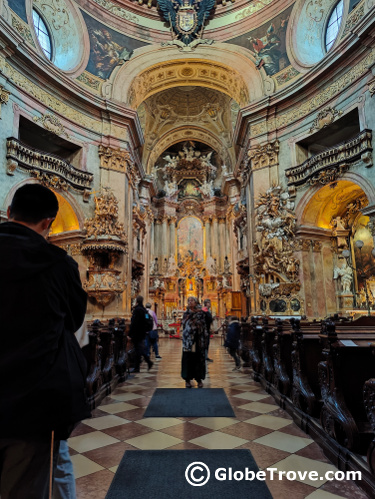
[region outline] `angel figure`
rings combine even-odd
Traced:
[[[345,293],[352,293],[353,272],[352,268],[347,265],[346,259],[341,267],[336,266],[334,269],[334,273],[333,278],[334,279],[340,278],[341,282],[342,291]]]

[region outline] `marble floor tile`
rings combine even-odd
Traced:
[[[246,422],[255,425],[274,430],[277,430],[293,423],[291,420],[280,418],[266,414],[254,417],[245,421]]]
[[[126,442],[135,447],[142,450],[161,450],[182,443],[182,440],[172,436],[156,431],[151,433],[126,440]]]
[[[71,460],[73,464],[74,474],[77,479],[83,476],[89,475],[98,471],[99,471],[105,468],[81,454],[75,454],[77,455],[71,456]]]
[[[269,395],[267,394],[262,394],[250,392],[243,392],[243,393],[236,395],[232,396],[239,399],[257,401],[267,398],[269,398]]]
[[[207,418],[197,418],[192,421],[190,421],[194,424],[200,425],[209,428],[213,430],[218,430],[225,427],[232,425],[238,422],[238,421],[232,418],[220,417],[215,418],[211,417]]]
[[[145,397],[144,396],[144,393],[140,394],[139,392],[138,394],[130,392],[126,392],[128,393],[117,393],[112,396],[113,399],[125,402],[130,400],[134,400]]]
[[[102,470],[97,472],[77,479],[76,482],[76,490],[78,499],[105,499],[107,492],[115,474],[108,470]]]
[[[233,449],[242,445],[248,441],[245,439],[230,435],[228,435],[218,431],[215,431],[210,433],[196,438],[189,441],[191,443],[199,445],[204,448],[209,449]]]
[[[268,434],[255,440],[255,442],[263,445],[267,445],[274,448],[288,452],[294,453],[312,443],[312,439],[306,438],[298,437],[285,434],[278,431],[273,432]]]
[[[99,431],[95,431],[90,433],[75,437],[69,438],[68,443],[69,447],[81,453],[118,442],[118,440],[102,432]]]
[[[94,462],[98,464],[104,468],[109,468],[118,465],[122,459],[126,450],[137,450],[134,446],[124,442],[120,442],[113,444],[83,453],[82,455]]]
[[[92,419],[85,420],[84,422],[87,426],[100,430],[117,426],[124,424],[127,424],[129,421],[123,418],[119,417],[115,415],[109,415],[105,416]]]
[[[137,406],[124,402],[119,402],[115,403],[109,404],[100,408],[102,409],[102,410],[108,413],[113,414],[114,414],[128,410],[137,408]]]
[[[338,499],[344,497],[334,494],[332,494],[321,489],[318,489],[311,494],[306,497],[306,499]]]
[[[129,424],[119,426],[111,428],[105,429],[104,428],[103,432],[119,440],[123,441],[128,439],[134,437],[149,433],[153,430],[142,425],[134,422],[130,422]]]
[[[158,430],[170,427],[176,425],[181,424],[181,420],[177,418],[145,418],[145,419],[137,421],[137,423],[138,423],[152,429],[157,430]]]
[[[249,440],[254,440],[268,434],[273,431],[270,429],[264,428],[257,426],[244,422],[240,422],[238,423],[222,429],[221,428],[221,432]]]
[[[255,412],[262,413],[269,413],[275,409],[276,405],[266,404],[265,404],[261,402],[252,402],[238,407],[241,409],[244,409]]]

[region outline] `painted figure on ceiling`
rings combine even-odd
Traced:
[[[116,65],[121,64],[125,61],[129,60],[132,54],[123,46],[121,46],[113,40],[110,32],[104,28],[100,29],[90,30],[91,52],[96,70],[96,75],[106,80]]]
[[[276,31],[274,23],[271,23],[267,30],[266,34],[261,38],[255,38],[251,35],[248,39],[251,45],[253,53],[256,59],[255,63],[258,69],[264,68],[267,75],[273,75],[280,71],[280,59],[282,54],[283,48],[282,38],[285,37],[285,32],[288,19],[281,20],[280,28]]]

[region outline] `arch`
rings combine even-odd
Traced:
[[[52,225],[50,235],[57,235],[66,232],[79,231],[83,230],[85,218],[80,207],[74,197],[65,190],[63,195],[61,191],[57,191],[50,189],[54,192],[58,199],[59,205],[59,210],[56,219]],[[33,183],[38,184],[39,182],[33,179],[26,179],[12,186],[7,195],[4,202],[5,210],[10,205],[16,191],[22,186],[26,184],[31,184]]]
[[[161,137],[153,148],[144,158],[144,163],[146,166],[146,171],[151,173],[151,170],[159,156],[167,149],[177,143],[186,140],[199,141],[211,147],[232,166],[232,158],[228,153],[228,147],[211,132],[200,127],[182,126],[171,130]]]
[[[373,205],[375,200],[375,192],[368,180],[353,172],[349,172],[342,177],[339,181],[323,186],[316,186],[312,187],[303,195],[296,208],[296,216],[298,225],[302,226],[319,227],[323,229],[329,229],[331,218],[342,215],[347,205],[355,199],[364,194],[366,197],[369,205]]]
[[[225,43],[215,43],[214,46],[199,46],[192,52],[185,52],[183,58],[176,56],[176,48],[148,46],[136,50],[131,60],[121,67],[113,76],[111,97],[135,109],[147,98],[162,90],[179,86],[203,86],[217,90],[230,96],[243,107],[252,101],[263,96],[263,82],[261,74],[256,68],[250,51],[244,48]],[[109,91],[104,86],[102,91]]]

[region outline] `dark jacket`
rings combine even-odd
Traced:
[[[0,225],[0,433],[0,437],[18,437],[40,435],[55,430],[57,438],[67,438],[73,424],[90,416],[85,394],[86,362],[74,334],[83,322],[86,310],[87,295],[82,288],[76,262],[63,250],[49,243],[34,231],[20,224],[9,222]]]
[[[230,348],[237,349],[239,348],[240,338],[241,327],[239,321],[233,321],[229,326],[227,332],[227,336],[225,341],[224,346]]]
[[[129,335],[134,342],[140,342],[144,340],[146,336],[146,332],[145,315],[147,312],[146,308],[142,305],[137,304],[133,310],[133,314],[132,315],[130,328]]]

